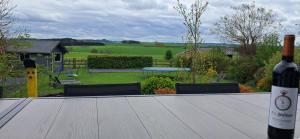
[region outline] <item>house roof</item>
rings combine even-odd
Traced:
[[[60,41],[44,40],[23,40],[25,41],[20,40],[22,41],[19,45],[15,46],[9,46],[7,49],[7,51],[12,52],[16,52],[33,53],[41,53],[48,54],[52,53],[55,48],[57,48],[63,52],[63,53],[67,53],[68,52],[66,48],[60,44]]]

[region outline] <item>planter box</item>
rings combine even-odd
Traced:
[[[3,96],[3,88],[4,87],[0,86],[0,98],[4,97]]]

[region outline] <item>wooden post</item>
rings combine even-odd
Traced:
[[[76,58],[73,58],[73,69],[76,69]]]
[[[38,92],[37,77],[37,70],[36,66],[35,61],[34,61],[30,59],[26,59],[25,61],[24,59],[24,64],[26,71],[27,78],[27,82],[28,96],[31,97],[36,97],[38,96]]]

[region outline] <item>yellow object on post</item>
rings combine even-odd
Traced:
[[[30,59],[26,59],[24,60],[24,64],[26,71],[27,81],[28,97],[38,97],[38,93],[37,78],[37,70],[36,66],[35,61],[34,61]]]

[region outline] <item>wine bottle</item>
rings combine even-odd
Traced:
[[[294,56],[294,51],[295,35],[286,35],[284,39],[284,46],[282,52],[282,58],[281,62],[276,65],[273,70],[272,89],[271,94],[269,114],[268,135],[269,139],[294,139],[294,133],[296,117],[297,107],[298,96],[299,78],[299,73],[297,65],[293,62]]]

